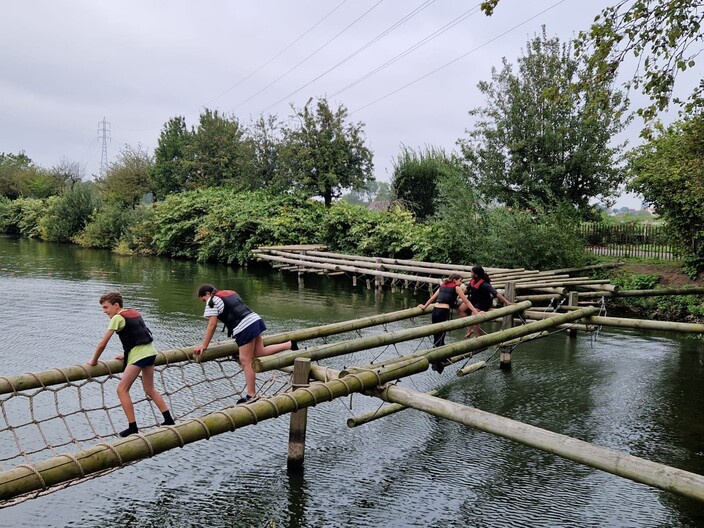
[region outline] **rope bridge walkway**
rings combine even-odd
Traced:
[[[15,468],[26,468],[34,473],[42,485],[39,491],[23,494],[6,501],[0,500],[0,509],[109,473],[134,462],[124,463],[85,475],[81,469],[80,476],[55,485],[46,485],[34,465],[39,461],[54,457],[65,457],[67,464],[80,465],[72,453],[99,445],[114,451],[111,445],[124,425],[125,418],[116,393],[122,370],[122,360],[107,360],[92,368],[85,364],[10,377],[0,376],[0,474]],[[242,367],[235,359],[236,345],[231,341],[212,345],[199,359],[192,355],[193,348],[165,351],[158,354],[155,369],[155,385],[162,394],[178,424],[190,420],[199,421],[204,415],[233,407],[246,388]],[[417,308],[353,321],[271,336],[264,340],[268,344],[292,339],[319,339],[322,347],[329,346],[328,335],[340,339],[340,330],[353,331],[360,338],[362,328],[370,328],[376,334],[389,332],[388,323],[422,313]],[[141,435],[159,428],[162,417],[155,405],[144,394],[138,382],[130,390]],[[270,371],[256,376],[257,396],[271,397],[291,390],[291,376],[288,372]],[[364,351],[371,364],[386,356],[399,357],[403,354],[392,344]],[[425,340],[416,344],[416,351],[433,345]]]

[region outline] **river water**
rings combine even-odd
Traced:
[[[626,480],[456,423],[408,410],[354,429],[346,428],[347,418],[378,406],[372,399],[359,395],[310,408],[304,471],[287,473],[288,416],[175,449],[93,480],[1,510],[0,526],[25,527],[103,526],[138,527],[365,527],[564,526],[683,527],[704,526],[704,504]],[[295,274],[273,271],[266,266],[243,269],[172,260],[114,255],[110,252],[0,237],[0,376],[73,365],[88,360],[108,323],[96,300],[106,290],[121,289],[127,302],[144,313],[160,350],[200,343],[205,326],[195,289],[203,282],[238,290],[249,305],[263,316],[271,333],[351,319],[410,307],[427,298],[427,292],[373,292],[344,278],[306,277],[302,288]],[[456,378],[454,366],[441,375],[430,372],[402,381],[402,386],[423,391],[439,388],[441,397],[627,453],[704,475],[704,348],[702,341],[673,334],[602,329],[596,338],[584,335],[571,339],[562,332],[518,347],[510,374],[499,370],[496,363],[465,378]],[[369,361],[363,356],[325,363],[337,368]],[[118,353],[118,343],[111,343],[107,353]],[[461,339],[463,331],[456,331],[449,340]]]

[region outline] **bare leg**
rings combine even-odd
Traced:
[[[128,365],[125,369],[117,389],[117,394],[122,407],[129,423],[135,422],[135,416],[133,404],[130,397],[129,392],[132,385],[140,373],[141,369],[135,365]]]
[[[256,387],[255,382],[256,376],[252,366],[252,361],[254,358],[257,340],[263,348],[263,341],[261,336],[257,336],[255,339],[239,347],[240,362],[245,376],[247,395],[254,397],[256,393]]]
[[[168,408],[159,392],[154,387],[154,366],[147,366],[142,371],[142,383],[145,393],[157,406],[160,412],[164,412],[168,410]]]
[[[263,339],[260,334],[258,337],[260,345],[255,348],[254,357],[260,357],[272,355],[285,350],[290,350],[292,346],[292,342],[288,341],[283,343],[263,346]]]

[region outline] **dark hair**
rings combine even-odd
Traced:
[[[462,279],[462,276],[458,273],[453,273],[444,281],[445,283],[454,282],[459,279]]]
[[[473,267],[472,268],[472,273],[478,277],[478,278],[483,280],[488,283],[492,282],[489,276],[481,266],[475,266]]]
[[[211,297],[208,304],[211,309],[214,305],[212,298],[212,294],[213,295],[219,290],[212,285],[208,284],[204,284],[199,287],[198,292],[198,297],[199,299],[207,293],[211,293]]]
[[[123,307],[123,298],[120,292],[116,291],[111,291],[102,295],[99,299],[99,304],[103,305],[102,304],[107,301],[111,304],[117,304],[121,307]]]

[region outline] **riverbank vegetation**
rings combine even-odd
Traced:
[[[63,160],[50,169],[39,167],[25,154],[0,154],[0,232],[117,251],[236,264],[246,264],[256,246],[284,244],[321,244],[337,252],[514,268],[546,269],[584,265],[595,258],[586,252],[579,224],[599,217],[599,204],[609,205],[624,185],[642,194],[654,207],[685,254],[687,270],[692,277],[704,269],[704,201],[701,142],[704,114],[696,92],[688,102],[688,115],[669,127],[649,127],[645,144],[629,152],[613,140],[629,121],[627,96],[615,84],[619,60],[603,65],[596,58],[610,56],[619,42],[619,26],[600,28],[596,23],[591,33],[583,33],[575,44],[549,37],[545,29],[528,42],[514,64],[505,59],[478,88],[486,105],[470,110],[466,136],[458,139],[459,152],[449,152],[431,145],[417,149],[403,146],[395,162],[390,184],[373,180],[373,153],[366,144],[363,123],[351,121],[345,105],[334,107],[325,99],[310,99],[303,108],[293,108],[287,120],[265,115],[247,124],[235,116],[206,108],[191,128],[179,115],[165,122],[153,154],[139,147],[125,146],[104,174],[84,182],[78,164]],[[654,90],[657,105],[640,114],[647,118],[670,97],[672,82]],[[680,71],[692,66],[688,57],[685,63],[676,65]],[[593,54],[587,53],[590,37],[596,43]],[[660,42],[653,52],[662,52],[667,42]],[[644,79],[656,79],[650,71]]]

